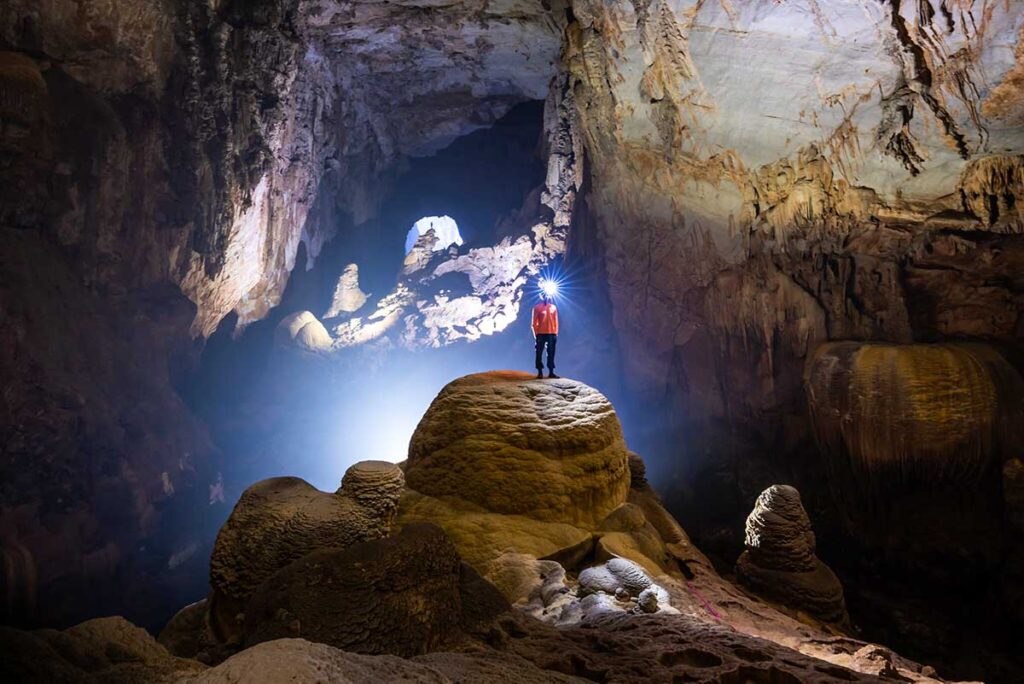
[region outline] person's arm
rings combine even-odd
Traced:
[[[536,330],[537,324],[537,308],[536,306],[532,308],[531,321],[531,331],[535,340],[537,334]]]
[[[559,329],[558,311],[557,306],[552,306],[551,312],[553,323],[554,334],[558,335]]]

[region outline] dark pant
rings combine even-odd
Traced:
[[[536,353],[535,360],[535,366],[538,371],[541,371],[543,367],[542,362],[542,357],[545,345],[547,346],[547,366],[549,371],[553,371],[555,367],[555,357],[557,338],[557,334],[537,334],[535,348]]]

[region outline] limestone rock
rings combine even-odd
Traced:
[[[100,681],[115,684],[143,684],[147,682],[174,682],[185,676],[200,672],[206,668],[198,662],[174,657],[147,632],[120,617],[109,617],[90,620],[63,631],[43,630],[27,633],[0,626],[0,679],[13,682],[65,682]]]
[[[741,582],[756,592],[791,608],[803,610],[824,621],[844,624],[848,622],[841,584],[835,574],[815,556],[815,537],[797,489],[786,485],[773,485],[760,495],[746,523],[746,549],[737,561],[737,575]]]
[[[1001,461],[1016,455],[1024,422],[1024,382],[1016,369],[995,348],[981,344],[895,344],[840,342],[822,345],[806,363],[805,388],[815,437],[822,454],[829,485],[847,530],[869,548],[899,550],[899,557],[914,573],[940,577],[955,574],[954,567],[991,566],[998,561],[1000,543],[995,530],[1001,524],[1002,512],[990,504],[999,497]],[[937,553],[946,558],[944,563],[914,561]],[[950,500],[960,501],[957,516],[949,515]]]
[[[615,596],[622,589],[632,598],[636,598],[646,591],[653,591],[660,602],[667,604],[669,599],[668,592],[656,584],[640,565],[623,558],[613,558],[602,565],[591,567],[582,571],[579,576],[579,590],[581,596],[599,593]]]
[[[286,565],[315,550],[326,548],[343,548],[358,542],[387,536],[404,486],[402,471],[393,464],[376,461],[364,461],[350,467],[342,480],[342,487],[334,494],[321,492],[299,478],[281,477],[261,481],[245,491],[218,535],[210,562],[210,577],[213,590],[210,608],[213,631],[222,640],[231,639],[237,632],[235,619],[256,587]]]
[[[477,654],[440,653],[421,656],[410,660],[388,655],[364,655],[346,652],[330,646],[301,639],[278,639],[249,648],[196,678],[182,681],[191,684],[233,684],[239,682],[258,684],[275,684],[284,681],[300,684],[319,684],[326,682],[403,682],[411,684],[448,684],[455,682],[513,681],[525,684],[565,684],[586,681],[578,678],[541,668],[527,660],[512,654],[491,651]]]
[[[525,554],[508,552],[491,561],[485,568],[485,574],[488,578],[514,608],[545,622],[559,623],[566,608],[576,598],[567,582],[565,569],[556,561],[540,560]]]
[[[367,300],[367,295],[359,287],[359,276],[358,265],[353,263],[346,266],[337,282],[330,306],[323,316],[324,320],[333,318],[359,310]]]
[[[445,528],[466,560],[481,570],[486,562],[510,550],[540,558],[589,544],[592,529],[612,510],[625,501],[630,478],[624,441],[615,411],[598,391],[572,380],[536,381],[527,373],[504,371],[465,376],[447,385],[430,406],[412,437],[406,471],[409,488],[401,507],[401,521],[433,521]]]
[[[259,644],[233,656],[214,668],[193,679],[187,680],[191,684],[232,684],[244,682],[256,684],[274,684],[285,681],[297,684],[320,684],[324,682],[350,682],[395,681],[428,684],[443,684],[450,681],[428,666],[418,665],[394,656],[371,656],[345,652],[327,645],[294,638],[286,638]]]
[[[629,484],[628,455],[617,416],[607,399],[594,389],[573,380],[535,381],[530,374],[506,371],[471,375],[449,383],[432,403],[411,438],[406,475],[410,488],[429,496],[459,498],[495,513],[522,515],[542,521],[594,525],[625,500]]]
[[[281,346],[294,346],[307,351],[329,351],[332,344],[331,336],[321,322],[310,311],[301,311],[289,315],[282,319],[275,332],[275,344]]]
[[[343,549],[329,548],[313,551],[267,578],[261,586],[255,589],[247,607],[243,635],[247,645],[285,637],[299,637],[359,653],[411,656],[450,647],[463,638],[463,629],[486,623],[508,607],[494,588],[475,579],[476,572],[461,563],[457,552],[441,528],[431,525],[408,525],[395,537],[362,542]],[[464,584],[470,590],[462,594]]]

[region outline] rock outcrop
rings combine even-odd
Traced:
[[[275,345],[285,348],[291,347],[312,352],[325,352],[330,351],[332,344],[332,339],[323,324],[310,311],[301,311],[286,316],[279,323],[274,336]]]
[[[326,548],[343,548],[359,542],[388,536],[404,486],[402,471],[393,464],[376,461],[364,461],[353,466],[346,471],[341,488],[334,494],[319,491],[301,479],[292,477],[274,478],[257,483],[246,490],[218,534],[210,565],[211,596],[210,613],[214,633],[222,641],[235,640],[239,632],[238,614],[243,613],[249,599],[261,584],[290,563],[316,550]]]
[[[760,495],[746,523],[745,542],[746,549],[735,564],[739,581],[759,594],[792,609],[804,611],[819,620],[845,625],[849,622],[845,606],[842,587],[837,577],[815,554],[816,540],[808,517],[796,489],[786,485],[773,485]]]
[[[174,657],[147,632],[120,617],[109,617],[90,620],[63,631],[45,630],[23,632],[0,626],[0,679],[11,682],[109,682],[113,684],[141,684],[145,682],[175,682],[204,671],[205,666],[193,660]]]
[[[994,347],[978,344],[891,345],[872,343],[841,342],[821,346],[809,361],[805,374],[808,405],[832,490],[847,528],[865,543],[884,548],[900,548],[908,562],[922,554],[959,552],[973,557],[967,563],[992,563],[998,553],[993,532],[1002,513],[992,502],[998,500],[1003,462],[1015,456],[1024,418],[1024,383],[1016,369]],[[937,527],[926,524],[927,517],[942,518],[951,501],[964,501],[961,514]]]
[[[330,319],[357,311],[364,305],[368,298],[367,294],[362,291],[359,285],[359,276],[358,265],[353,263],[346,266],[336,284],[330,307],[323,315],[323,319]]]
[[[290,636],[325,643],[350,652],[410,656],[451,648],[466,638],[464,631],[490,622],[509,607],[493,587],[480,581],[474,570],[462,563],[456,550],[440,527],[415,523],[404,528],[396,537],[362,542],[343,549],[323,547],[284,567],[255,589],[246,607],[243,641],[248,645]]]
[[[450,534],[466,560],[478,567],[511,548],[540,558],[590,541],[590,532],[607,514],[625,502],[630,481],[628,454],[616,413],[605,397],[586,385],[570,380],[536,381],[527,373],[503,371],[466,376],[447,385],[427,410],[411,439],[406,474],[409,490],[402,502],[401,521],[429,520],[439,524]]]

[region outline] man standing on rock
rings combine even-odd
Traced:
[[[545,346],[547,347],[547,365],[549,372],[548,378],[558,378],[554,371],[555,365],[555,357],[558,329],[558,313],[556,305],[552,301],[553,292],[546,286],[550,281],[542,281],[541,285],[542,289],[541,301],[534,306],[532,313],[532,328],[535,339],[535,363],[538,379],[544,378],[543,371],[542,357]]]

